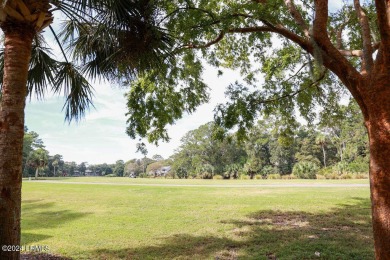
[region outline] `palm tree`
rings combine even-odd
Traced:
[[[53,165],[54,171],[53,176],[56,176],[56,167],[58,167],[59,163],[57,159],[52,162],[52,167]]]
[[[22,151],[24,128],[24,112],[26,97],[34,93],[39,97],[44,97],[44,93],[51,91],[65,96],[65,119],[70,120],[78,120],[92,104],[93,88],[85,77],[125,81],[131,80],[137,73],[159,62],[165,62],[161,57],[166,55],[171,43],[170,38],[156,25],[153,5],[147,0],[132,1],[122,0],[40,0],[2,0],[0,6],[0,27],[4,35],[4,49],[0,52],[1,92],[0,115],[0,245],[20,245],[21,186],[22,168]],[[42,33],[45,28],[49,28],[60,47],[64,57],[60,60],[54,59]],[[54,17],[61,13],[67,18],[58,34],[51,26]],[[0,252],[0,259],[19,259],[19,252]]]
[[[39,175],[39,171],[44,168],[47,164],[48,160],[48,151],[42,148],[38,148],[38,149],[31,152],[28,159],[27,164],[31,167],[35,169],[35,179],[37,179]]]

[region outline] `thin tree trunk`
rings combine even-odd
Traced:
[[[37,167],[35,173],[35,179],[38,179],[39,173],[39,167]]]
[[[24,112],[27,89],[26,87],[29,62],[31,53],[32,37],[32,33],[25,32],[27,29],[20,28],[16,30],[9,30],[5,32],[5,41],[4,72],[1,104],[0,109],[0,245],[20,245],[21,194],[22,174],[22,152],[24,129]],[[12,252],[7,252],[0,249],[0,259],[19,259],[20,252],[16,251]]]

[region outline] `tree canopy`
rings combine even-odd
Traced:
[[[169,140],[165,126],[173,123],[185,113],[192,113],[198,105],[208,101],[207,89],[201,78],[204,63],[208,63],[220,69],[221,74],[224,68],[240,70],[243,79],[227,85],[226,94],[230,100],[227,104],[218,104],[215,110],[215,120],[218,126],[228,129],[238,126],[238,134],[243,138],[258,116],[277,113],[286,126],[295,127],[297,112],[310,122],[321,115],[315,112],[317,108],[322,108],[321,116],[337,109],[340,99],[348,94],[336,74],[328,69],[320,48],[313,40],[313,24],[316,13],[313,2],[301,1],[218,1],[180,1],[158,2],[161,6],[162,14],[158,23],[165,27],[175,40],[174,51],[175,63],[165,63],[157,70],[148,71],[140,74],[136,81],[132,82],[128,95],[129,121],[128,132],[131,137],[148,137],[149,141],[156,142],[160,139]],[[358,68],[362,67],[361,51],[351,51],[362,49],[363,40],[359,31],[361,23],[355,9],[360,7],[367,15],[373,37],[379,40],[374,4],[368,3],[363,6],[350,3],[339,9],[323,10],[329,14],[327,27],[329,32],[330,41],[342,51],[350,63]],[[290,128],[280,129],[288,136]],[[308,43],[312,43],[309,49]]]

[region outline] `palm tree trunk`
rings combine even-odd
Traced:
[[[326,164],[326,156],[325,145],[322,145],[323,155],[324,167],[326,168],[327,167]]]
[[[22,174],[22,152],[24,129],[24,112],[27,87],[26,87],[33,34],[26,28],[17,28],[16,30],[5,30],[5,43],[4,72],[2,94],[2,98],[0,108],[0,245],[20,245],[21,194]],[[19,259],[20,251],[8,252],[0,250],[0,259]]]

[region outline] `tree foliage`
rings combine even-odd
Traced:
[[[185,1],[155,2],[161,5],[159,23],[167,29],[175,40],[173,63],[164,63],[158,70],[140,74],[138,79],[131,84],[131,89],[128,95],[128,134],[133,138],[137,136],[146,137],[152,142],[169,139],[165,127],[173,123],[185,113],[191,113],[200,104],[207,101],[207,88],[202,81],[201,74],[203,67],[201,59],[218,68],[239,69],[243,79],[227,86],[226,94],[230,99],[228,103],[218,105],[215,110],[215,123],[226,130],[238,127],[237,137],[244,138],[259,115],[279,114],[285,128],[280,130],[287,136],[292,133],[291,129],[297,125],[296,110],[309,122],[319,117],[315,108],[321,107],[327,111],[337,108],[339,101],[347,93],[335,75],[327,70],[320,49],[314,44],[310,50],[299,41],[302,37],[309,42],[314,42],[310,26],[314,18],[313,3],[274,0],[261,2],[255,1]],[[351,50],[359,49],[363,43],[358,32],[359,24],[354,7],[346,3],[340,11],[335,9],[330,12],[328,28],[331,33],[331,41]],[[369,18],[375,19],[375,9],[370,2],[363,7]],[[361,63],[359,57],[348,54],[347,59],[356,66]],[[371,22],[372,34],[378,38],[378,29],[376,24]]]
[[[316,174],[322,174],[326,178],[343,178],[343,172],[368,174],[368,154],[367,137],[363,134],[364,130],[362,123],[362,118],[355,103],[353,101],[347,106],[340,105],[340,111],[349,111],[342,120],[337,121],[324,119],[319,123],[311,126],[303,125],[298,125],[288,138],[279,129],[280,124],[275,117],[260,120],[250,129],[246,140],[242,142],[237,142],[237,132],[230,133],[230,139],[220,140],[212,138],[215,128],[215,124],[211,123],[201,126],[197,129],[189,132],[182,138],[182,144],[172,157],[173,163],[173,169],[179,178],[186,178],[190,176],[203,178],[206,168],[212,166],[214,173],[226,178],[236,178],[240,174],[249,174],[253,179],[256,174],[266,178],[272,174],[280,174],[281,176],[292,173],[299,178],[316,178]],[[338,154],[338,143],[325,140],[339,140],[337,133],[347,133],[350,136],[354,136],[346,146],[343,159]],[[333,128],[338,130],[336,134],[328,129]],[[326,155],[324,164],[323,150]]]
[[[245,152],[242,146],[237,144],[237,143],[234,139],[222,141],[219,141],[213,138],[215,132],[213,123],[209,123],[201,126],[197,129],[189,132],[181,139],[182,143],[177,152],[172,156],[173,164],[173,170],[178,172],[182,176],[199,176],[207,174],[205,173],[213,174],[211,173],[222,174],[225,170],[227,165],[236,163],[239,164],[243,164],[243,157],[245,156]]]

